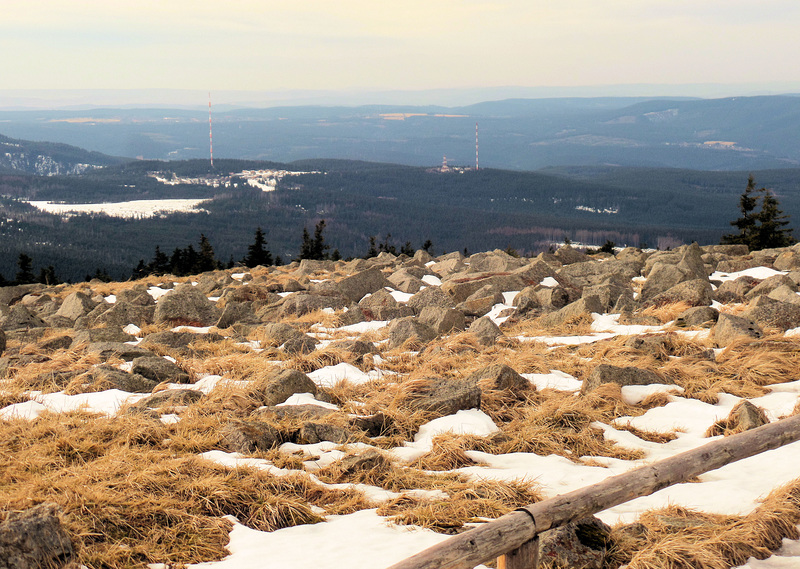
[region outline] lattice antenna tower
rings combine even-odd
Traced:
[[[211,95],[209,91],[209,100],[208,104],[209,114],[209,134],[210,156],[210,165],[212,169],[214,168],[213,159],[213,136],[212,125],[211,102]]]

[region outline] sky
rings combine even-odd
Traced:
[[[533,0],[404,0],[391,2],[370,0],[306,0],[302,1],[114,0],[3,0],[0,21],[0,50],[5,53],[0,90],[108,89],[165,89],[261,91],[292,90],[372,91],[442,89],[507,86],[556,87],[645,84],[746,83],[751,84],[800,83],[800,70],[795,60],[800,50],[800,3],[795,0]]]

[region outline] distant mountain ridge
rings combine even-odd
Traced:
[[[757,170],[800,166],[800,97],[787,95],[716,99],[621,97],[526,99],[508,99],[451,107],[437,105],[291,106],[212,111],[215,157],[288,163],[296,160],[330,158],[422,166],[438,166],[444,155],[453,164],[473,165],[475,161],[475,124],[479,123],[480,166],[503,169],[534,170],[551,166],[597,166],[610,164],[630,167],[687,168],[698,170]],[[104,109],[0,112],[0,125],[5,134],[27,140],[52,140],[110,154],[160,160],[200,159],[209,157],[208,112],[179,109]]]
[[[15,172],[45,176],[80,174],[95,168],[123,163],[126,159],[112,156],[61,143],[43,142],[15,139],[0,135],[0,172],[9,173]]]

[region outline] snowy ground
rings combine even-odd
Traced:
[[[208,200],[202,199],[162,199],[158,200],[136,200],[123,202],[109,203],[74,204],[56,203],[45,201],[33,201],[27,202],[36,208],[49,213],[60,215],[97,213],[120,218],[146,218],[179,212],[201,212],[198,206]]]
[[[623,388],[623,397],[632,404],[657,391],[669,391],[670,402],[634,418],[620,418],[613,425],[597,424],[607,438],[626,448],[644,451],[646,458],[637,462],[597,457],[591,465],[577,463],[556,455],[544,456],[527,453],[495,455],[469,450],[468,455],[480,465],[458,469],[472,478],[500,480],[529,479],[539,484],[547,497],[575,490],[650,462],[672,456],[715,440],[704,436],[705,431],[717,421],[725,418],[740,399],[723,393],[715,405],[682,397],[680,387],[654,385]],[[390,525],[371,509],[348,515],[329,517],[326,523],[298,526],[265,534],[235,523],[229,547],[231,555],[222,561],[192,565],[196,568],[279,569],[340,569],[346,567],[375,568],[386,567],[447,538],[431,531]],[[796,479],[800,470],[800,443],[795,443],[699,476],[699,482],[680,484],[602,512],[598,516],[607,523],[632,522],[645,510],[676,504],[712,513],[741,515],[752,511],[773,488]],[[30,393],[31,401],[0,408],[0,418],[36,418],[43,410],[66,411],[82,408],[113,416],[124,402],[134,402],[145,395],[113,391],[76,395]],[[437,419],[421,427],[414,440],[389,452],[397,462],[411,462],[430,449],[433,436],[448,431],[486,436],[498,428],[489,417],[477,409]],[[584,336],[522,338],[557,345],[573,345],[621,335],[655,332],[663,327],[619,326],[615,315],[594,315],[593,334]],[[751,401],[765,410],[771,421],[790,413],[800,397],[800,381],[771,386],[771,393]],[[360,384],[382,376],[379,368],[367,374],[343,362],[308,374],[317,385],[325,388],[344,380]],[[786,541],[784,547],[767,561],[753,561],[742,567],[750,569],[800,568],[800,543]],[[548,374],[528,374],[524,376],[539,389],[547,388],[576,393],[583,382],[561,371],[553,370]],[[286,443],[286,452],[303,451],[320,466],[345,456],[340,447],[332,443],[300,445]],[[235,454],[215,451],[202,456],[232,468],[240,466],[263,468],[280,476],[280,470],[262,460],[244,458]],[[615,427],[626,423],[649,432],[676,432],[677,438],[665,444],[649,443]],[[339,329],[316,328],[321,335],[343,330],[358,334],[387,324],[383,322],[369,322]],[[233,383],[218,376],[206,376],[194,386],[205,392]],[[283,405],[325,404],[308,395],[300,394],[291,397]],[[393,494],[375,487],[360,487],[375,502]],[[368,445],[351,445],[349,451],[364,451]],[[155,299],[161,297],[162,289],[150,289]],[[496,316],[508,305],[502,304],[491,313]],[[175,416],[164,416],[162,421],[180,420]],[[752,271],[765,278],[765,271]],[[736,278],[729,275],[716,275],[722,278]],[[199,200],[165,200],[195,202]]]

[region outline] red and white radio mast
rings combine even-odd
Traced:
[[[209,133],[210,155],[210,165],[213,170],[213,166],[214,168],[213,161],[213,143],[212,126],[211,103],[211,95],[209,91],[209,101],[208,105],[209,109]]]

